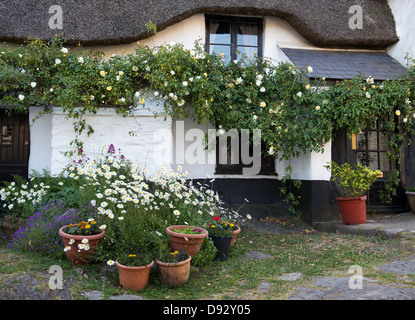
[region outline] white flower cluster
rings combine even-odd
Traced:
[[[113,219],[123,220],[123,216],[127,213],[128,208],[140,208],[147,211],[156,212],[168,212],[177,218],[181,216],[183,205],[188,206],[190,211],[196,214],[213,216],[219,212],[223,215],[227,211],[221,207],[222,203],[217,192],[213,191],[207,183],[194,182],[188,179],[189,172],[184,172],[180,166],[176,172],[163,166],[159,171],[152,174],[142,165],[138,166],[113,153],[106,154],[107,146],[100,149],[100,154],[93,160],[82,161],[80,165],[69,167],[70,177],[87,181],[84,187],[92,186],[96,196],[90,201],[99,213]],[[209,183],[215,180],[209,178]]]
[[[2,206],[10,210],[17,209],[23,205],[28,204],[35,206],[41,202],[43,197],[46,195],[48,190],[51,187],[42,183],[32,185],[28,182],[20,185],[13,181],[7,186],[1,189],[0,190],[0,199],[3,203]],[[31,180],[33,181],[33,177]]]

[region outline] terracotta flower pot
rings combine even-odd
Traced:
[[[125,289],[131,289],[137,292],[141,291],[143,289],[147,286],[149,278],[151,268],[154,264],[154,260],[149,264],[145,266],[135,267],[131,267],[120,264],[116,260],[116,264],[118,268],[120,285]]]
[[[64,226],[59,230],[59,234],[62,238],[64,243],[65,248],[71,248],[68,250],[66,250],[66,255],[68,259],[72,264],[77,265],[83,265],[87,263],[96,251],[97,244],[99,243],[100,239],[104,237],[106,231],[102,230],[99,234],[87,236],[77,235],[72,235],[64,232],[63,230],[69,226]],[[79,249],[78,245],[83,244],[84,239],[88,239],[86,244],[90,247],[87,250],[83,249]]]
[[[190,268],[191,256],[186,260],[175,263],[169,263],[160,261],[156,258],[156,263],[157,265],[159,278],[162,283],[172,287],[177,287],[187,282],[190,272]]]
[[[231,242],[231,248],[236,240],[237,236],[241,231],[241,228],[239,226],[235,226],[237,227],[237,229],[233,231],[233,236]]]
[[[199,252],[202,244],[204,240],[208,235],[208,233],[205,229],[198,227],[183,225],[173,225],[175,226],[170,226],[166,228],[166,232],[169,236],[172,250],[179,251],[183,251],[187,253],[192,256]],[[195,228],[199,229],[203,231],[203,233],[197,234],[187,234],[175,232],[173,231],[174,229],[178,230],[186,228],[190,228]]]
[[[366,223],[366,203],[367,195],[362,197],[352,198],[336,198],[340,208],[340,211],[343,223],[346,225],[353,225],[362,224]]]
[[[408,201],[409,206],[411,211],[414,213],[415,213],[415,192],[411,192],[407,191],[406,193]]]

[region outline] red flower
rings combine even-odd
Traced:
[[[221,219],[219,217],[215,216],[214,219],[215,221],[219,221]]]

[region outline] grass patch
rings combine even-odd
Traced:
[[[314,232],[309,233],[279,234],[251,231],[243,231],[238,238],[227,261],[222,262],[216,261],[201,269],[193,268],[188,282],[182,286],[174,289],[161,284],[154,269],[151,274],[149,284],[140,294],[144,299],[172,299],[176,300],[215,299],[285,299],[300,286],[305,285],[315,277],[324,276],[332,276],[349,277],[348,268],[357,264],[363,268],[364,276],[375,278],[384,282],[397,283],[404,281],[406,285],[415,286],[415,276],[400,276],[379,272],[374,266],[387,262],[392,258],[407,254],[397,244],[398,240],[388,240],[372,237]],[[83,299],[81,292],[94,290],[103,292],[104,300],[107,296],[135,292],[126,291],[119,287],[117,270],[98,263],[76,268],[64,260],[54,261],[39,255],[10,251],[3,242],[0,248],[0,281],[8,278],[12,278],[23,273],[35,276],[42,274],[48,280],[47,271],[51,265],[60,265],[64,273],[64,279],[71,276],[76,278],[76,284],[70,288],[74,299]],[[243,259],[245,253],[253,250],[262,252],[272,256],[264,260],[253,260]],[[278,276],[294,272],[302,274],[301,278],[295,281],[278,280]],[[266,289],[260,289],[263,282],[268,285]]]

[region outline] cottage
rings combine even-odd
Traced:
[[[207,52],[222,52],[228,61],[238,60],[241,54],[271,58],[275,62],[290,62],[300,67],[313,66],[309,78],[325,77],[328,85],[359,75],[371,76],[376,81],[397,78],[405,72],[406,54],[415,58],[415,41],[411,34],[415,24],[410,18],[415,11],[415,4],[410,1],[388,1],[360,0],[355,3],[345,0],[333,2],[324,0],[302,1],[273,0],[209,1],[160,0],[152,2],[138,0],[100,2],[96,1],[62,1],[59,5],[49,0],[35,1],[4,1],[0,5],[0,39],[12,45],[22,43],[31,37],[47,40],[61,33],[68,41],[68,45],[83,44],[87,49],[103,51],[108,59],[111,55],[133,52],[137,42],[152,47],[171,42],[183,43],[186,48],[192,48],[196,40],[205,45]],[[95,133],[89,137],[84,136],[85,149],[112,143],[128,157],[154,171],[163,164],[174,169],[179,165],[190,172],[192,179],[215,178],[215,186],[229,205],[238,206],[249,198],[249,206],[244,207],[257,217],[285,215],[287,211],[279,190],[288,161],[274,161],[267,158],[261,159],[261,169],[254,175],[244,173],[241,163],[219,162],[220,144],[213,153],[203,153],[201,158],[194,156],[202,144],[201,135],[214,128],[200,125],[189,119],[182,120],[155,118],[152,113],[161,109],[156,99],[145,108],[138,109],[129,117],[119,117],[112,109],[104,109],[95,114],[86,115],[85,119],[94,127]],[[386,155],[387,136],[383,135],[381,128],[370,128],[350,140],[344,131],[337,132],[321,153],[309,152],[289,161],[293,169],[292,178],[302,180],[301,205],[305,220],[312,222],[339,218],[334,189],[330,181],[330,173],[322,166],[330,161],[370,164],[371,168],[382,170],[385,178],[397,164],[388,162]],[[52,113],[44,115],[32,123],[42,109],[33,106],[27,115],[6,116],[5,111],[0,109],[0,178],[5,179],[12,174],[28,175],[32,170],[41,171],[45,169],[57,175],[67,163],[64,154],[74,136],[73,125],[60,107],[56,106]],[[401,185],[392,205],[385,206],[377,198],[375,190],[371,193],[368,204],[371,211],[406,211],[406,202]],[[415,176],[411,172],[413,147],[406,152],[406,159],[399,167],[403,183],[410,184],[415,182]],[[150,21],[157,26],[158,32],[152,35],[145,26]],[[375,189],[384,183],[381,177]]]

